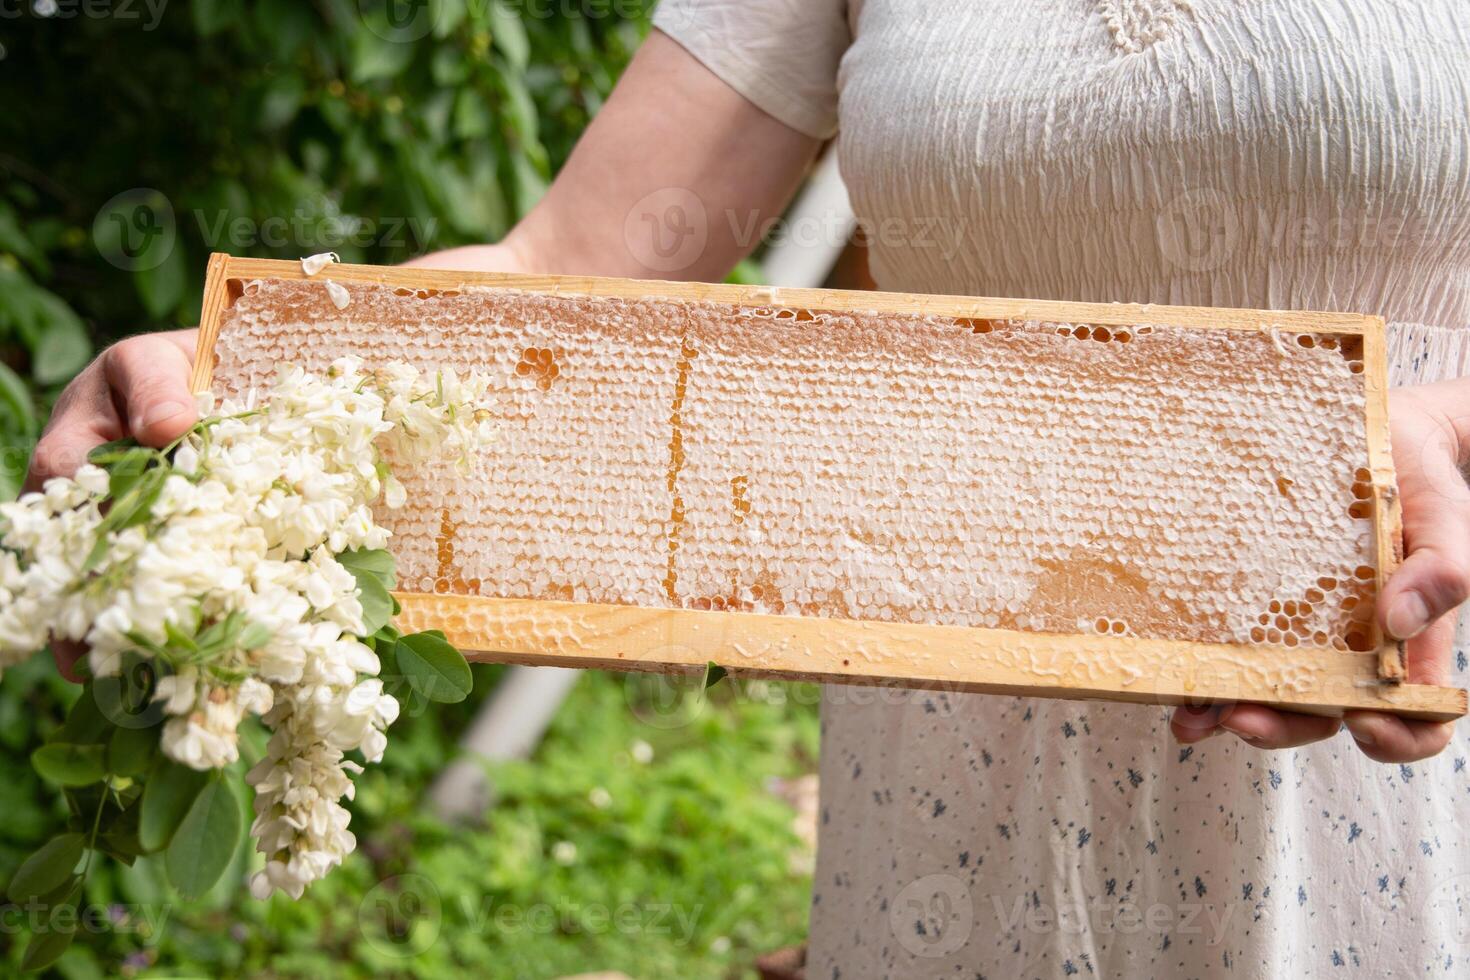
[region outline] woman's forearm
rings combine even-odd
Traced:
[[[813,158],[820,142],[762,112],[667,36],[654,32],[640,49],[543,199],[498,244],[450,249],[414,259],[413,266],[475,270],[616,276],[717,281],[758,244],[762,229],[781,214]]]

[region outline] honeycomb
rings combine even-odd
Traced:
[[[284,360],[319,369],[341,354],[482,369],[502,380],[494,396],[500,436],[470,479],[445,466],[404,473],[408,506],[380,515],[393,534],[404,590],[1163,639],[1369,650],[1375,572],[1361,344],[1355,337],[1145,324],[1128,327],[561,295],[473,287],[445,291],[349,283],[350,303],[339,311],[321,282],[263,279],[245,282],[221,321],[214,388],[236,396],[265,383]]]

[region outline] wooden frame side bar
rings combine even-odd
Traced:
[[[1388,392],[1387,382],[1388,372],[1385,325],[1381,318],[1373,317],[1374,325],[1362,335],[1366,409],[1365,429],[1371,478],[1377,594],[1382,593],[1390,576],[1398,569],[1403,560],[1402,513],[1390,440]],[[1375,617],[1370,628],[1371,645],[1380,653],[1378,673],[1385,681],[1400,682],[1406,677],[1405,651],[1402,644],[1386,638]]]

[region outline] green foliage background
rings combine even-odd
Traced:
[[[348,261],[392,262],[434,248],[494,240],[538,198],[646,31],[651,0],[429,0],[421,7],[391,0],[117,0],[88,8],[62,0],[52,17],[38,17],[29,3],[9,4],[0,22],[0,499],[15,494],[30,450],[57,392],[101,347],[130,332],[196,323],[205,257],[211,251],[290,258],[331,249]],[[817,743],[813,690],[723,685],[689,721],[668,724],[646,686],[611,675],[585,675],[534,761],[497,770],[501,796],[483,831],[448,828],[428,815],[423,795],[499,670],[477,666],[474,698],[395,725],[386,762],[363,777],[354,810],[360,851],[302,901],[253,902],[232,874],[204,902],[182,903],[147,863],[94,875],[87,896],[111,921],[79,940],[58,966],[61,976],[453,976],[540,977],[615,968],[636,977],[709,977],[748,974],[755,953],[800,940],[805,928],[808,879],[792,865],[791,811],[765,791],[768,778],[810,770]],[[35,778],[27,760],[77,693],[38,657],[0,682],[0,882],[49,832],[61,811],[58,794]],[[0,972],[18,962],[23,910],[0,908]],[[419,894],[427,880],[438,906],[417,905]],[[638,742],[653,747],[652,762],[635,761]]]

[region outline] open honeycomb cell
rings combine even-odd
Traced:
[[[488,370],[495,376],[499,438],[471,479],[442,466],[403,474],[409,504],[380,516],[393,531],[404,590],[998,628],[1036,632],[1368,650],[1375,583],[1372,490],[1366,446],[1362,348],[1353,337],[1246,330],[1017,321],[562,295],[470,287],[439,292],[350,283],[351,304],[337,310],[320,281],[246,281],[221,321],[215,390],[235,394],[265,383],[283,360],[319,369],[341,354]]]

